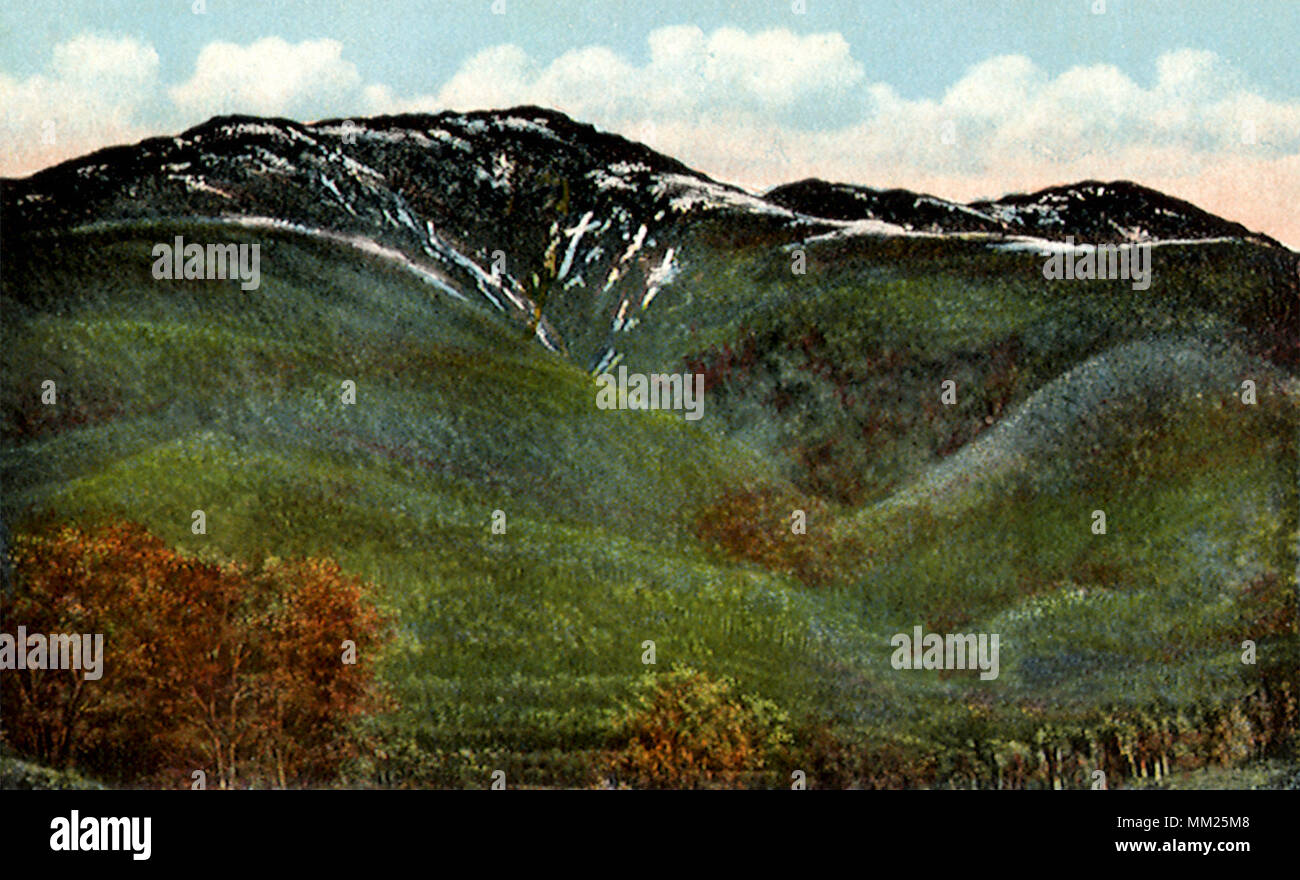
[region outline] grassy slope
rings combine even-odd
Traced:
[[[644,370],[674,369],[695,361],[718,369],[708,400],[728,435],[746,440],[778,462],[786,476],[813,492],[855,506],[884,498],[984,431],[1048,382],[1088,359],[1128,342],[1155,339],[1231,343],[1294,365],[1300,325],[1295,263],[1261,247],[1230,245],[1154,248],[1151,289],[1134,291],[1129,282],[1044,281],[1039,254],[991,250],[985,241],[923,238],[815,240],[805,243],[806,273],[792,273],[793,254],[784,238],[735,242],[720,232],[712,247],[685,246],[678,278],[658,295],[645,322],[620,340],[628,364]],[[951,378],[958,388],[957,406],[939,405],[940,383]],[[1291,346],[1279,357],[1278,335]]]
[[[190,551],[233,557],[325,553],[385,587],[403,630],[388,670],[407,709],[402,721],[435,746],[493,746],[530,750],[600,743],[608,714],[641,671],[641,641],[656,639],[660,664],[687,658],[725,670],[797,707],[829,655],[807,647],[810,621],[822,614],[822,600],[774,577],[705,559],[685,529],[693,510],[728,487],[775,478],[754,456],[667,415],[598,411],[593,384],[581,371],[383,264],[357,265],[353,254],[300,238],[262,237],[262,288],[246,294],[231,283],[156,284],[148,275],[150,242],[171,239],[171,228],[69,236],[57,248],[30,249],[6,265],[4,371],[4,519],[15,529],[48,513],[63,518],[130,517]],[[36,402],[43,378],[58,382],[60,405],[49,413]],[[338,397],[342,379],[357,381],[358,404],[345,408]],[[207,511],[208,536],[190,534],[190,511]],[[495,508],[507,512],[508,534],[492,535],[488,524]],[[217,234],[208,228],[179,231],[199,242]]]
[[[981,242],[867,239],[810,243],[806,276],[790,272],[790,253],[745,246],[725,257],[699,257],[655,303],[660,312],[626,343],[629,363],[660,369],[695,360],[724,365],[709,400],[729,432],[771,457],[786,476],[811,493],[828,490],[840,503],[825,526],[824,554],[841,576],[838,589],[862,605],[872,643],[921,623],[931,630],[1001,632],[1003,675],[994,686],[914,672],[910,705],[853,694],[858,719],[896,727],[907,716],[923,728],[940,692],[963,701],[978,691],[990,695],[1008,727],[1026,704],[1072,715],[1094,706],[1220,701],[1250,690],[1257,670],[1237,661],[1242,639],[1257,639],[1271,660],[1295,656],[1294,637],[1262,632],[1242,597],[1246,584],[1273,573],[1295,590],[1300,404],[1292,372],[1278,363],[1278,336],[1293,343],[1298,330],[1292,265],[1261,248],[1229,246],[1158,248],[1152,289],[1135,292],[1127,282],[1044,282],[1037,254],[992,252]],[[803,453],[824,438],[850,437],[830,470]],[[939,384],[945,377],[958,380],[958,406],[937,406]],[[1258,405],[1244,406],[1239,396],[1244,378],[1258,383]],[[1109,516],[1106,536],[1091,534],[1091,513],[1100,507]]]
[[[596,411],[591,383],[579,370],[384,264],[305,238],[261,235],[263,288],[246,294],[230,283],[154,283],[148,246],[178,232],[213,241],[214,231],[141,228],[63,237],[57,248],[5,249],[3,517],[12,528],[50,513],[61,518],[132,517],[188,550],[238,557],[324,552],[384,586],[403,630],[386,668],[405,706],[395,725],[422,749],[506,750],[491,759],[539,782],[605,737],[610,713],[640,672],[641,641],[656,639],[660,665],[683,659],[735,677],[801,716],[814,712],[900,734],[932,732],[939,708],[974,690],[996,694],[1000,712],[1032,700],[1069,712],[1100,703],[1234,694],[1250,683],[1230,659],[1241,628],[1233,590],[1262,568],[1288,565],[1278,535],[1295,528],[1295,404],[1272,381],[1249,416],[1231,403],[1228,374],[1207,400],[1180,394],[1145,423],[1122,408],[1098,424],[1081,424],[1069,455],[1049,446],[992,479],[972,478],[938,504],[877,504],[932,470],[945,438],[979,434],[993,394],[982,376],[990,346],[1020,339],[999,398],[1009,412],[1075,363],[1135,338],[1223,338],[1264,288],[1221,262],[1231,297],[1198,279],[1191,293],[1080,295],[1077,287],[1045,288],[1026,257],[923,242],[813,246],[809,275],[794,292],[782,258],[758,251],[723,264],[701,258],[659,301],[627,346],[633,368],[678,368],[685,354],[750,335],[783,341],[814,326],[825,338],[815,356],[849,365],[861,405],[841,407],[831,379],[801,371],[798,404],[774,415],[764,396],[791,383],[779,364],[710,394],[702,429],[661,414]],[[821,537],[842,578],[820,593],[756,567],[706,553],[690,534],[696,510],[747,485],[787,485],[804,477],[787,450],[804,432],[841,433],[868,406],[894,419],[850,466],[875,464]],[[1003,678],[992,684],[889,669],[889,633],[960,616],[970,630],[1003,632]],[[908,413],[949,374],[962,379],[963,404],[910,422]],[[54,413],[36,403],[43,378],[59,382],[60,404]],[[1087,516],[1097,505],[1108,509],[1110,535],[1091,536]],[[906,354],[874,369],[863,346]],[[209,535],[191,535],[189,512],[207,511]],[[339,404],[342,380],[357,381],[358,406]],[[506,510],[508,534],[489,533],[490,512]]]

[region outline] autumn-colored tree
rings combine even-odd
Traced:
[[[620,744],[608,763],[615,778],[641,788],[693,788],[743,785],[745,777],[767,769],[772,759],[790,742],[785,713],[768,700],[735,693],[731,679],[714,677],[688,667],[678,667],[665,674],[647,676],[635,703],[627,708],[617,727]]]
[[[268,664],[273,674],[275,701],[262,716],[268,724],[277,781],[284,786],[286,767],[310,778],[329,777],[350,754],[351,741],[338,737],[340,721],[378,706],[368,658],[373,657],[375,638],[382,621],[367,600],[365,584],[344,574],[337,564],[326,559],[269,564],[256,578],[268,583],[273,596],[275,583],[295,584],[267,621],[269,635]],[[355,667],[341,664],[341,646],[350,640],[359,654]]]
[[[330,779],[354,746],[349,730],[353,717],[380,706],[373,661],[384,621],[367,599],[367,587],[328,561],[268,562],[252,566],[208,562],[185,557],[136,524],[114,524],[92,529],[70,526],[16,537],[13,546],[15,593],[0,598],[0,615],[7,633],[25,625],[28,633],[104,633],[103,678],[89,681],[77,670],[27,670],[2,676],[3,737],[18,751],[58,767],[73,765],[119,779],[177,782],[202,769],[218,787],[263,783],[284,785]],[[344,640],[354,643],[356,663],[344,662]]]

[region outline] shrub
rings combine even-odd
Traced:
[[[770,570],[794,577],[811,586],[824,586],[833,580],[836,560],[830,556],[830,549],[824,540],[816,536],[826,532],[825,522],[829,517],[827,505],[818,499],[772,488],[763,488],[727,494],[699,513],[696,522],[696,534],[702,540],[730,557],[754,562]],[[812,535],[791,533],[792,511],[801,509],[814,524]]]
[[[765,771],[789,743],[786,714],[769,700],[735,693],[735,684],[728,678],[715,678],[689,667],[677,667],[665,674],[648,674],[634,703],[626,708],[617,726],[620,745],[608,762],[616,784],[623,781],[642,788],[746,787],[746,783],[760,781]]]

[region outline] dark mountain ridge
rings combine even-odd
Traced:
[[[0,178],[5,219],[27,230],[66,227],[99,220],[187,213],[279,211],[311,214],[308,204],[295,203],[283,185],[295,170],[336,171],[350,189],[365,189],[366,171],[377,172],[387,186],[428,219],[457,229],[472,239],[498,239],[519,230],[502,230],[497,222],[507,216],[517,221],[557,203],[574,214],[574,196],[615,189],[625,203],[640,189],[652,189],[666,177],[678,177],[731,194],[752,210],[767,208],[829,221],[881,220],[911,230],[943,234],[973,232],[1100,241],[1240,237],[1278,246],[1276,241],[1179,199],[1133,182],[1088,180],[966,204],[900,188],[881,189],[812,178],[777,186],[758,197],[718,181],[644,145],[535,105],[506,110],[389,115],[358,119],[331,118],[312,123],[241,115],[218,116],[177,135],[106,148],[18,179]],[[312,182],[327,218],[339,224],[338,212],[377,206],[348,202],[336,188],[339,178]],[[469,201],[482,216],[463,216]],[[285,161],[305,162],[306,169],[287,168]],[[216,177],[231,185],[214,190]]]
[[[935,233],[980,232],[1010,234],[1016,231],[1011,226],[993,217],[966,206],[930,195],[897,188],[883,190],[849,184],[827,182],[819,179],[806,179],[793,183],[780,185],[763,194],[767,200],[802,214],[845,221],[877,220],[901,226],[905,229]]]
[[[757,195],[720,182],[646,146],[543,108],[525,105],[508,110],[386,116],[301,123],[281,118],[221,115],[179,134],[101,150],[19,179],[0,179],[0,219],[7,234],[30,234],[94,224],[181,219],[265,222],[377,244],[421,268],[445,293],[480,303],[533,331],[543,343],[599,370],[615,357],[615,337],[636,325],[662,285],[672,280],[699,226],[720,219],[728,235],[792,244],[832,230],[849,235],[931,234],[1110,241],[1236,239],[1279,248],[1276,241],[1137,183],[1091,181],[966,205],[922,193],[803,180]],[[861,227],[862,220],[877,220],[898,227]]]
[[[1080,243],[1118,243],[1151,240],[1193,240],[1236,238],[1281,248],[1276,240],[1198,208],[1193,204],[1130,181],[1085,181],[965,204],[903,189],[883,189],[808,179],[775,187],[764,194],[765,199],[802,214],[845,221],[876,220],[896,224],[908,230],[936,233],[982,232],[1060,240],[1070,237]]]
[[[1281,247],[1274,239],[1203,210],[1191,203],[1130,181],[1088,181],[1051,187],[1033,193],[1009,195],[997,200],[972,202],[969,207],[998,219],[1021,234],[1058,239],[1069,235],[1082,242],[1127,242],[1149,240],[1188,240],[1235,238]]]

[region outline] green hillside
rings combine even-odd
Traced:
[[[1295,605],[1298,399],[1292,365],[1271,346],[1294,329],[1293,301],[1270,258],[1251,247],[1170,254],[1151,291],[1043,283],[1036,257],[957,239],[810,243],[807,276],[789,273],[790,254],[766,243],[698,242],[684,269],[619,345],[632,370],[704,369],[711,377],[704,418],[596,409],[592,377],[482,310],[459,302],[383,259],[293,233],[260,233],[262,287],[245,293],[236,282],[155,282],[149,273],[153,241],[212,235],[212,228],[134,225],[5,245],[1,354],[3,521],[14,534],[54,521],[134,520],[188,553],[226,560],[325,554],[379,587],[398,628],[382,668],[400,709],[369,722],[386,755],[356,769],[361,784],[485,786],[492,768],[526,784],[590,785],[620,708],[641,681],[643,641],[656,642],[657,669],[688,663],[778,704],[796,733],[792,748],[760,783],[782,785],[792,768],[819,767],[824,784],[867,784],[872,773],[829,754],[894,746],[926,767],[934,784],[996,784],[1011,758],[1046,736],[1083,755],[1082,736],[1118,712],[1184,719],[1184,730],[1219,723],[1219,713],[1295,680],[1295,630],[1260,621]],[[892,669],[889,637],[914,627],[1002,634],[1000,678]],[[751,495],[781,499],[756,526],[798,563],[777,565],[709,521]],[[789,535],[789,506],[816,509],[806,536]],[[1259,665],[1238,662],[1243,638],[1260,643]],[[1072,776],[1056,765],[1046,783],[1083,784],[1082,764]],[[940,404],[939,383],[957,381],[958,404]],[[1240,403],[1241,380],[1258,382],[1258,404]],[[39,403],[44,380],[57,382],[58,405]],[[208,534],[190,533],[194,509],[206,511]],[[246,229],[222,228],[223,241],[254,241]],[[1090,531],[1093,510],[1106,510],[1107,534]],[[347,380],[356,383],[356,405],[340,400]],[[496,510],[506,514],[506,534],[491,531]]]

